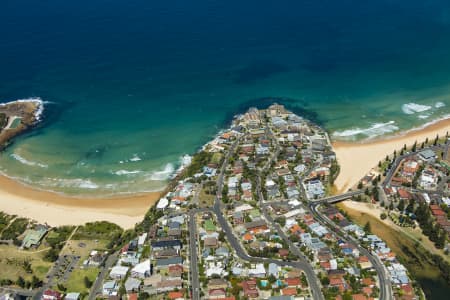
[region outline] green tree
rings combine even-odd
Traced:
[[[365,225],[363,229],[366,233],[370,233],[371,231],[371,225],[369,221],[365,224]]]
[[[25,286],[25,281],[23,277],[21,276],[19,276],[16,282],[16,283],[19,287],[24,288]]]
[[[58,282],[57,287],[60,291],[65,292],[67,288],[61,283],[59,283]]]
[[[91,288],[91,287],[93,283],[86,275],[84,278],[84,284],[86,288]]]
[[[279,217],[274,221],[276,222],[282,226],[283,228],[286,224],[286,218],[283,216]]]
[[[405,207],[405,201],[402,199],[401,198],[397,207],[398,210],[400,211],[404,211]]]
[[[34,275],[33,274],[31,282],[31,286],[32,288],[36,288],[42,286],[42,281]]]

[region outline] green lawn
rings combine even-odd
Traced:
[[[77,292],[81,293],[85,292],[89,292],[89,288],[86,287],[85,284],[84,278],[87,277],[93,283],[95,280],[99,272],[99,268],[88,268],[84,269],[75,269],[69,278],[67,282],[63,284],[67,289],[67,292]]]
[[[81,239],[90,240],[102,240],[100,239],[108,240],[120,237],[123,231],[118,225],[104,221],[97,222],[87,223],[83,226],[79,227],[72,239],[77,240],[83,240]]]
[[[0,279],[9,279],[15,282],[20,275],[26,280],[31,280],[33,274],[40,279],[44,279],[48,271],[52,264],[43,260],[46,251],[38,252],[23,250],[18,250],[18,248],[14,246],[4,245],[0,245]],[[30,262],[33,273],[28,273],[24,267],[26,261]]]

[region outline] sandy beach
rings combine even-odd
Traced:
[[[31,218],[39,222],[48,224],[52,226],[67,225],[79,225],[87,222],[104,220],[117,224],[125,229],[132,228],[136,223],[140,222],[148,209],[159,199],[160,193],[158,192],[106,199],[90,198],[77,198],[69,197],[50,192],[37,190],[23,185],[3,176],[0,176],[0,206],[1,210],[7,213]]]
[[[358,183],[361,178],[377,165],[379,161],[384,159],[388,153],[390,156],[395,150],[399,151],[405,143],[408,146],[413,145],[416,140],[419,145],[428,137],[432,141],[438,133],[441,137],[450,131],[450,119],[446,119],[435,123],[424,128],[410,131],[406,133],[378,140],[368,141],[357,143],[334,141],[333,146],[336,152],[337,158],[340,165],[340,173],[335,182],[337,189],[341,192],[353,187]]]
[[[105,199],[91,198],[74,198],[50,192],[37,190],[14,181],[4,176],[0,176],[0,209],[7,213],[31,218],[37,221],[54,226],[70,224],[77,225],[92,221],[105,220],[115,223],[125,228],[130,228],[141,221],[146,211],[160,198],[160,192]],[[333,145],[341,168],[340,173],[335,183],[339,192],[347,190],[357,184],[359,180],[381,161],[388,154],[392,154],[394,150],[399,150],[404,144],[411,145],[416,141],[420,143],[427,138],[432,139],[438,134],[443,137],[448,130],[450,133],[450,120],[444,120],[421,129],[413,130],[405,134],[389,137],[385,139],[355,143],[335,141]]]

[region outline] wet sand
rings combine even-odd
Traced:
[[[160,197],[160,192],[147,193],[139,195],[133,195],[114,198],[101,199],[99,198],[78,198],[65,196],[55,193],[37,190],[14,181],[4,176],[0,176],[0,210],[7,213],[31,218],[39,222],[48,224],[52,226],[67,225],[79,225],[87,222],[104,220],[117,224],[126,229],[131,228],[137,223],[141,221],[146,212]]]

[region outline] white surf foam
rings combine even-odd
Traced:
[[[423,105],[411,102],[402,105],[402,110],[404,113],[409,115],[426,111],[431,109],[432,107],[427,105]]]
[[[442,102],[436,102],[434,106],[436,108],[441,108],[446,106],[446,104]]]
[[[56,181],[56,186],[67,188],[71,188],[92,189],[98,189],[99,185],[88,179],[84,179],[79,178],[75,179],[54,179],[52,180]]]
[[[2,104],[8,104],[26,102],[33,102],[37,103],[38,107],[38,108],[35,113],[35,117],[36,121],[41,121],[42,115],[44,111],[44,103],[46,103],[41,98],[37,97],[29,97],[31,98],[24,99],[20,99],[13,101],[8,102]]]
[[[113,174],[121,176],[119,175],[131,175],[141,173],[141,171],[139,170],[127,171],[129,170],[119,170],[111,173],[113,173]]]
[[[354,138],[359,135],[367,136],[365,137],[372,138],[399,130],[399,127],[395,125],[395,121],[390,121],[385,123],[376,123],[371,126],[367,128],[360,128],[358,127],[341,131],[337,131],[332,134],[336,137],[347,138]]]
[[[38,162],[30,161],[24,158],[17,154],[14,153],[10,155],[10,156],[18,161],[23,164],[30,166],[35,166],[43,168],[48,168],[48,165],[44,164]]]
[[[143,160],[136,154],[134,154],[132,158],[129,159],[129,161],[134,162]]]
[[[155,171],[150,174],[150,180],[160,181],[169,179],[174,172],[175,170],[174,165],[170,163],[169,163],[165,165],[164,169],[159,171]]]

